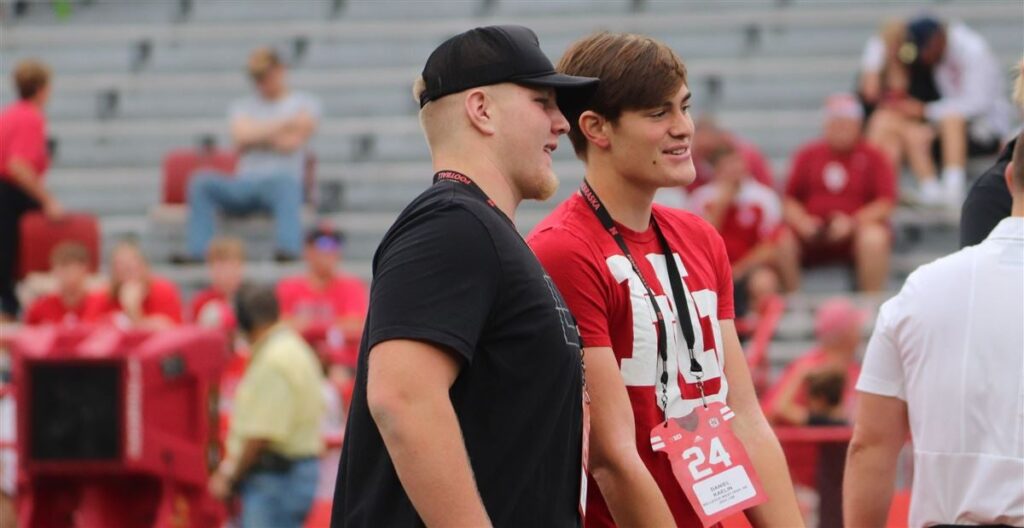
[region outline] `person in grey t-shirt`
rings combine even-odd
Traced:
[[[200,261],[214,233],[217,211],[239,214],[267,210],[273,215],[275,224],[276,258],[280,260],[297,260],[301,250],[301,224],[300,215],[303,193],[303,178],[307,154],[307,145],[316,128],[321,113],[319,101],[311,95],[288,90],[284,65],[272,48],[259,48],[252,53],[248,62],[248,70],[258,93],[233,102],[229,112],[232,139],[241,153],[234,178],[206,170],[200,171],[189,180],[188,197],[190,211],[187,228],[187,260]]]

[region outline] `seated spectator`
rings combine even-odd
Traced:
[[[110,264],[111,274],[109,288],[98,304],[96,317],[107,319],[119,326],[153,330],[165,329],[182,323],[182,305],[177,287],[168,280],[151,274],[147,261],[136,243],[129,241],[122,241],[112,251]]]
[[[75,242],[64,242],[54,247],[50,254],[51,272],[57,282],[57,292],[40,297],[33,302],[26,313],[25,325],[59,324],[70,325],[87,321],[86,315],[94,316],[104,298],[102,292],[90,292],[88,288],[90,255],[88,249],[82,244]]]
[[[361,279],[338,270],[342,256],[342,234],[332,228],[321,226],[310,231],[306,238],[305,255],[307,270],[305,274],[284,279],[278,283],[277,293],[281,308],[282,317],[306,336],[322,334],[326,340],[327,348],[336,361],[354,368],[360,339],[368,308],[368,289]]]
[[[864,106],[866,115],[870,116],[879,105],[888,105],[907,98],[926,103],[937,100],[939,96],[931,68],[924,66],[916,62],[907,65],[903,57],[911,48],[907,44],[907,25],[904,19],[895,18],[884,21],[878,33],[871,37],[867,43],[863,52],[858,87],[858,94]],[[891,148],[896,150],[889,152],[896,161],[902,154],[898,144],[878,146],[884,149]]]
[[[237,238],[223,237],[212,240],[207,253],[207,270],[210,281],[210,286],[196,294],[192,301],[189,311],[189,319],[200,326],[220,328],[233,337],[236,325],[236,319],[233,308],[234,297],[242,283],[244,277],[245,255],[244,243]]]
[[[829,97],[826,102],[824,136],[802,147],[795,155],[785,192],[784,215],[787,223],[797,236],[800,243],[803,263],[810,266],[838,262],[852,263],[856,271],[857,285],[861,291],[874,292],[884,290],[888,276],[891,239],[888,223],[896,198],[896,185],[892,166],[881,152],[864,141],[860,133],[863,111],[858,102],[851,96],[843,94]]]
[[[232,139],[241,152],[235,177],[203,170],[190,179],[188,191],[189,218],[187,228],[187,254],[184,260],[199,261],[214,234],[217,212],[222,211],[231,214],[245,214],[257,211],[268,211],[274,216],[277,259],[282,261],[298,259],[301,245],[301,210],[303,198],[303,179],[307,156],[307,147],[320,119],[320,104],[316,99],[305,93],[290,90],[287,85],[285,67],[274,51],[268,48],[259,48],[250,55],[248,69],[259,95],[238,100],[231,106],[229,114]]]
[[[691,192],[713,180],[714,169],[707,159],[710,154],[726,144],[732,144],[742,157],[750,174],[759,183],[771,189],[775,189],[775,183],[771,170],[771,165],[758,148],[753,144],[743,140],[719,126],[711,115],[702,115],[695,124],[695,132],[693,138],[693,159],[696,172],[696,179],[686,188]]]
[[[756,311],[762,300],[782,290],[791,291],[797,287],[799,272],[795,239],[785,229],[782,223],[782,204],[776,193],[750,176],[741,152],[731,143],[726,142],[707,155],[706,161],[713,170],[714,181],[696,190],[691,197],[691,209],[709,221],[722,235],[733,270],[737,315],[743,316],[750,307]]]
[[[766,416],[772,423],[787,425],[810,425],[842,421],[849,422],[854,407],[855,384],[859,376],[860,368],[856,355],[861,343],[863,327],[866,315],[847,300],[837,297],[827,301],[819,308],[815,323],[817,346],[789,365],[765,399],[764,407]],[[831,402],[828,392],[829,377],[837,374],[843,378],[840,401],[837,405]],[[812,382],[817,385],[818,401],[812,403],[809,390]]]
[[[872,143],[885,149],[895,164],[901,163],[901,153],[905,155],[920,185],[920,200],[927,204],[947,203],[958,206],[963,199],[966,177],[965,168],[968,155],[993,153],[997,151],[1001,137],[1009,131],[1009,116],[1011,111],[1003,93],[1003,75],[997,59],[981,36],[961,23],[944,24],[926,17],[913,20],[906,27],[907,42],[901,52],[901,58],[910,65],[911,70],[922,69],[932,73],[939,99],[930,102],[911,98],[902,98],[882,103],[869,122],[868,137]],[[933,157],[937,137],[942,166],[941,185]]]

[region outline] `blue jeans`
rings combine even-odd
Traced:
[[[315,496],[318,481],[319,463],[317,457],[295,462],[287,472],[259,472],[250,474],[243,478],[239,486],[242,509],[240,517],[240,528],[301,528],[312,506]]]
[[[204,257],[208,244],[214,235],[218,210],[234,215],[245,214],[260,211],[268,211],[273,215],[275,226],[275,240],[278,251],[297,257],[301,250],[301,226],[302,186],[301,179],[295,174],[282,174],[269,177],[247,178],[242,174],[232,177],[209,171],[199,171],[191,178],[188,187],[188,204],[190,208],[186,238],[188,256],[198,259]]]

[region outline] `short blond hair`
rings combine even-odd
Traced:
[[[448,115],[459,94],[452,94],[430,101],[419,110],[419,120],[428,144],[432,150],[440,144],[440,138],[446,135],[445,131],[451,131],[452,116]],[[412,88],[412,94],[418,105],[420,98],[426,87],[424,78],[420,77],[414,81]]]
[[[247,62],[247,70],[250,76],[254,79],[259,79],[271,71],[282,66],[283,63],[278,54],[272,47],[261,47],[252,51]]]
[[[13,72],[13,79],[15,87],[20,99],[24,100],[31,99],[49,84],[51,75],[49,67],[42,62],[34,59],[27,59],[18,63]]]
[[[233,237],[219,237],[212,240],[208,246],[207,255],[208,262],[231,260],[241,262],[245,260],[246,256],[246,252],[244,243],[241,239]]]

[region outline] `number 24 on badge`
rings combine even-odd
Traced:
[[[735,415],[729,408],[720,402],[712,402],[706,407],[699,406],[688,416],[670,419],[651,430],[652,449],[668,455],[676,479],[705,527],[709,526],[733,514],[762,503],[767,499],[747,453],[732,431],[728,423]]]

